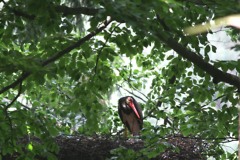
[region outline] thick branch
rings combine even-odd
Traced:
[[[4,8],[5,7],[9,10],[13,12],[16,16],[23,17],[30,20],[34,20],[35,18],[35,16],[33,15],[31,15],[20,10],[17,10],[8,6],[8,4],[3,0],[0,1],[4,4]]]
[[[164,38],[163,36],[159,35],[157,36],[163,41],[171,48],[174,50],[180,55],[190,61],[201,69],[205,71],[213,77],[213,82],[216,83],[221,82],[221,81],[229,84],[234,86],[239,89],[240,89],[240,78],[237,76],[227,73],[226,73],[215,67],[209,63],[204,61],[200,56],[193,52],[189,50],[188,50],[176,41],[173,39],[169,37],[170,38]]]
[[[203,60],[202,57],[195,53],[187,49],[168,35],[162,35],[158,33],[157,32],[157,36],[163,41],[171,48],[175,51],[181,56],[185,58],[200,68],[205,71],[213,77],[213,81],[214,83],[218,83],[221,81],[232,85],[236,87],[240,90],[240,78],[234,75],[227,73],[226,73],[215,67],[209,63]],[[169,29],[159,15],[157,15],[157,18],[160,23],[166,31],[169,31]]]
[[[63,5],[59,6],[61,5],[57,6],[54,6],[56,11],[57,12],[61,13],[65,16],[69,15],[73,15],[82,14],[92,16],[97,14],[101,10],[103,9],[99,9],[84,7],[68,7]],[[16,10],[15,8],[9,7],[7,3],[3,0],[0,1],[3,2],[5,7],[9,10],[11,11],[17,16],[23,17],[30,20],[34,20],[36,16],[36,15],[29,14],[21,10]]]
[[[66,16],[67,15],[85,14],[86,15],[96,15],[101,9],[90,8],[86,7],[81,7],[71,8],[66,6],[60,5],[62,6],[57,6],[55,7],[56,11],[62,13]]]

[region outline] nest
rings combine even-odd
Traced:
[[[144,141],[139,141],[135,142],[127,141],[123,139],[119,139],[110,137],[96,136],[90,137],[80,135],[82,136],[59,136],[55,138],[56,143],[59,147],[59,153],[56,155],[59,160],[104,160],[112,157],[111,151],[120,147],[124,147],[126,150],[130,149],[136,152],[140,152],[147,145],[144,145]],[[207,144],[204,144],[201,139],[191,138],[187,138],[180,135],[174,136],[168,136],[167,138],[159,140],[158,144],[167,143],[168,148],[164,152],[160,152],[154,157],[150,159],[154,160],[196,160],[207,159],[203,156],[202,156]],[[3,159],[14,160],[18,154],[4,156]],[[27,143],[28,140],[22,138],[21,143]],[[48,159],[43,157],[38,157],[39,160],[43,160]],[[41,143],[39,139],[35,138],[33,140]],[[145,159],[143,155],[143,157],[138,157],[139,159]]]

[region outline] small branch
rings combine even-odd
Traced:
[[[117,26],[118,27],[121,23],[118,24],[118,25],[114,27],[112,31],[111,31],[109,35],[106,39],[105,42],[101,48],[97,56],[95,68],[94,66],[94,73],[95,71],[94,77],[97,73],[97,69],[99,60],[102,53],[102,51],[106,46],[107,43],[114,32]]]
[[[19,84],[23,82],[23,80],[24,80],[31,74],[28,72],[24,73],[16,80],[16,81],[5,87],[4,87],[0,90],[0,94],[1,94],[10,89],[10,88],[14,88]]]
[[[22,83],[20,83],[19,86],[18,94],[16,96],[11,102],[11,103],[8,104],[5,108],[6,111],[18,98],[21,94],[22,90]]]
[[[142,98],[134,93],[122,87],[121,85],[117,84],[116,85],[120,88],[121,88],[129,93],[134,96],[138,98],[139,99],[140,99],[144,102],[146,103],[147,101]]]
[[[28,110],[32,109],[31,108],[21,103],[20,103],[22,107]]]
[[[214,140],[212,141],[219,140],[223,140],[224,142],[222,143],[226,143],[234,141],[238,141],[238,138],[232,137],[223,137],[217,138],[211,137],[207,138],[197,137],[185,136],[179,135],[175,135],[172,137],[177,137],[189,139],[204,140]],[[165,138],[171,137],[170,138],[173,136],[169,136]]]
[[[216,98],[210,102],[200,107],[203,108],[207,106],[211,103],[216,101],[226,96],[225,94],[222,95]]]
[[[128,79],[122,78],[126,81],[124,82],[127,82],[130,87],[135,90],[140,94],[146,98],[146,99],[150,100],[145,94],[141,92],[130,83],[130,81],[131,77],[129,75]],[[145,100],[144,102],[146,102]],[[119,70],[118,69],[118,71],[119,71]],[[130,72],[130,74],[131,74],[131,73]]]

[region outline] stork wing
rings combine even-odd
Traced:
[[[123,120],[123,115],[121,114],[123,114],[120,108],[121,108],[121,106],[125,101],[125,97],[123,97],[119,99],[118,104],[118,113],[122,122],[124,123]]]

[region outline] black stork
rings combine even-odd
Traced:
[[[133,136],[139,136],[140,134],[140,130],[142,129],[143,125],[143,119],[142,110],[136,100],[131,96],[127,96],[119,99],[118,104],[118,112],[121,119],[125,127],[127,127],[130,132],[131,132]],[[126,129],[125,128],[125,133],[126,133]],[[126,134],[124,135],[127,136]]]

